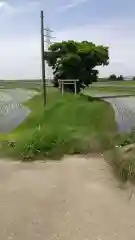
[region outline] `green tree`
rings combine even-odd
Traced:
[[[117,81],[124,81],[124,78],[121,74],[118,78],[117,76]]]
[[[58,86],[58,79],[79,79],[79,81],[77,87],[77,91],[80,92],[81,88],[84,88],[93,82],[97,81],[97,78],[98,72],[95,68],[95,67],[103,65],[103,66],[108,64],[109,57],[108,52],[108,47],[102,46],[96,46],[96,45],[92,43],[87,41],[80,42],[70,41],[72,40],[68,41],[64,41],[55,43],[50,46],[49,50],[50,51],[45,53],[45,60],[47,60],[48,64],[52,67],[54,75],[54,84],[57,88]],[[74,89],[74,86],[69,84],[70,85],[65,85],[66,90],[72,91],[73,93]]]
[[[111,81],[117,81],[117,76],[115,74],[111,74],[113,75],[110,75],[108,79]]]

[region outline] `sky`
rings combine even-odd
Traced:
[[[128,76],[135,75],[135,63],[134,59],[135,55],[135,0],[0,0],[0,79],[26,79],[33,78],[35,79],[41,77],[40,34],[40,10],[44,10],[44,20],[45,26],[49,26],[54,32],[52,33],[55,38],[53,41],[58,41],[74,39],[79,41],[86,40],[94,42],[96,44],[102,44],[109,47],[110,64],[106,67],[100,67],[99,72],[101,77],[104,77],[114,73],[118,75],[123,74],[121,75]],[[46,73],[49,74],[50,70]]]

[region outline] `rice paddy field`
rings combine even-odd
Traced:
[[[133,81],[125,81],[123,82],[106,82],[94,83],[91,87],[87,88],[83,91],[83,94],[89,96],[93,98],[100,99],[107,102],[113,107],[115,114],[115,119],[118,126],[119,133],[120,132],[129,132],[135,129],[135,82]]]
[[[15,128],[27,117],[30,112],[29,108],[23,104],[41,91],[42,85],[41,80],[34,80],[2,81],[1,79],[0,84],[0,133],[6,133],[10,132]],[[118,124],[119,131],[130,131],[135,128],[135,81],[125,81],[123,82],[106,82],[94,83],[91,87],[84,90],[83,94],[93,97],[99,98],[109,103],[113,107],[115,114],[116,123]]]
[[[22,104],[27,101],[37,94],[37,92],[33,90],[30,90],[15,88],[12,89],[1,89],[0,92],[0,133],[6,133],[11,131],[21,123],[27,116],[30,112],[30,110]]]

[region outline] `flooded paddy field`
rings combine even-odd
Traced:
[[[11,131],[19,125],[27,116],[30,112],[30,109],[26,108],[28,107],[23,106],[23,103],[27,101],[37,94],[37,92],[32,90],[19,89],[15,88],[17,89],[0,89],[0,133],[7,133]]]

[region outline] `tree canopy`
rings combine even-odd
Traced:
[[[112,81],[117,81],[117,76],[115,74],[111,74],[108,79]]]
[[[108,53],[108,47],[104,46],[101,45],[97,46],[93,43],[88,41],[76,42],[71,40],[69,41],[64,41],[55,43],[50,46],[49,50],[50,51],[45,53],[45,59],[48,63],[48,65],[52,67],[54,75],[54,78],[55,86],[58,86],[58,79],[79,79],[78,85],[77,87],[78,93],[82,87],[83,88],[87,86],[93,82],[97,81],[97,78],[98,72],[95,68],[95,67],[103,65],[103,66],[108,65],[109,56]],[[69,90],[73,91],[73,85],[68,84],[70,85],[66,86]]]
[[[108,79],[111,81],[124,81],[124,79],[123,75],[118,76],[118,78],[115,74],[111,74],[113,75],[110,75]]]
[[[123,75],[121,75],[117,77],[117,81],[124,81],[124,79]]]

